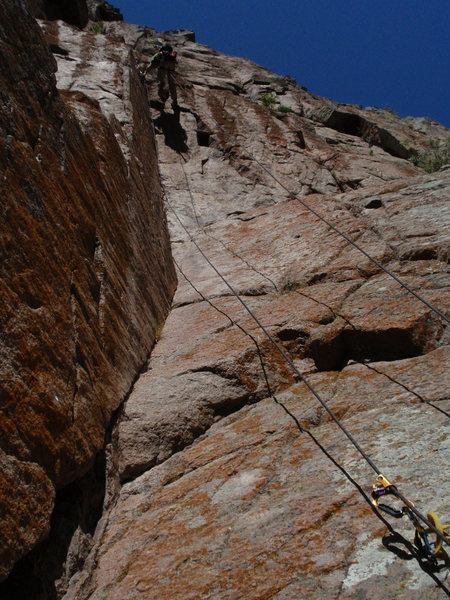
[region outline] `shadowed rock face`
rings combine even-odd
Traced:
[[[427,131],[444,140],[449,132],[440,125],[400,119],[388,111],[336,105],[246,60],[225,56],[194,42],[192,31],[161,33],[119,22],[106,24],[102,35],[75,31],[61,22],[43,25],[58,63],[57,87],[75,111],[86,135],[93,135],[86,107],[98,107],[113,125],[122,153],[133,158],[130,140],[143,152],[152,138],[136,128],[136,104],[127,104],[128,92],[119,73],[135,60],[142,70],[163,41],[175,46],[180,57],[176,77],[179,108],[161,104],[154,72],[147,73],[146,82],[157,139],[160,170],[169,201],[200,246],[384,473],[424,512],[433,508],[444,518],[450,514],[447,493],[449,472],[448,421],[448,410],[448,331],[444,322],[308,210],[307,206],[326,218],[440,310],[448,310],[448,287],[450,170],[427,176],[401,157],[427,146]],[[383,546],[384,524],[374,516],[359,492],[318,444],[368,492],[376,477],[204,259],[168,207],[173,253],[180,270],[173,306],[146,369],[137,380],[113,430],[108,448],[106,510],[96,527],[94,544],[82,531],[96,526],[86,522],[76,531],[58,569],[49,569],[43,548],[20,573],[29,573],[64,600],[148,600],[353,598],[440,599],[444,594],[414,560],[402,560]],[[239,142],[307,205],[300,204],[251,158]],[[316,437],[300,433],[270,392]],[[20,581],[13,598],[41,598]],[[392,525],[409,539],[414,538],[410,523],[405,519]],[[273,94],[278,103],[274,111],[260,103],[262,94]],[[134,179],[154,159],[139,154]],[[142,104],[137,116],[146,123]],[[105,154],[100,142],[96,161]]]
[[[109,3],[105,1],[99,0],[87,0],[87,4],[89,12],[89,16],[91,20],[98,21],[123,21],[123,17],[119,10],[115,8]]]
[[[89,19],[95,21],[122,21],[123,17],[119,10],[115,8],[108,2],[100,0],[28,0],[28,6],[33,16],[40,19],[57,20],[59,19],[77,27],[81,28],[85,27]]]
[[[112,73],[116,92],[120,89],[122,111],[129,115],[126,125],[81,91],[58,93],[55,77],[56,64],[45,43],[38,25],[17,2],[2,0],[0,32],[0,153],[1,175],[0,246],[1,261],[0,350],[1,393],[0,414],[0,513],[0,578],[4,578],[16,560],[47,535],[55,491],[83,476],[93,464],[96,454],[103,448],[106,429],[146,359],[169,308],[175,282],[145,94],[127,49],[109,45],[105,51],[114,55]]]

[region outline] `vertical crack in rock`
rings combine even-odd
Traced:
[[[70,484],[57,492],[50,522],[50,533],[46,540],[33,549],[27,556],[17,563],[6,581],[0,583],[0,596],[6,600],[56,600],[64,595],[69,579],[83,567],[85,559],[93,545],[93,537],[97,523],[102,513],[104,490],[105,461],[103,453],[96,457],[94,465],[84,477]]]

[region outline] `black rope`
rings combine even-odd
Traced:
[[[432,402],[426,399],[410,388],[387,373],[378,369],[362,360],[355,360],[355,362],[376,373],[385,377],[389,380],[417,398],[420,402],[430,406],[450,419],[450,414],[446,411]],[[324,306],[330,311],[334,318],[339,318],[341,319],[354,330],[356,330],[356,328],[352,322],[346,317],[333,309],[330,305],[311,296],[300,290],[295,290],[295,293],[312,301],[319,305]],[[444,397],[439,400],[445,399]]]
[[[273,286],[276,292],[279,292],[278,288],[274,281],[263,273],[252,266],[249,262],[229,248],[219,239],[205,231],[204,227],[200,223],[197,214],[195,201],[190,187],[189,180],[180,158],[180,165],[182,169],[190,198],[194,214],[198,227],[204,234],[216,242],[221,244],[224,248],[243,262],[253,271],[268,280]],[[413,390],[386,373],[377,369],[361,360],[356,360],[357,363],[385,377],[389,380],[401,387],[419,399],[420,402],[427,404],[450,419],[450,414],[443,409],[432,402],[424,398]],[[337,312],[330,306],[324,302],[317,299],[299,290],[295,290],[296,293],[318,304],[326,307],[331,312],[334,317],[338,317],[342,319],[355,331],[355,327],[348,318]]]
[[[241,256],[235,252],[219,239],[214,236],[205,230],[205,229],[200,223],[198,218],[194,199],[186,172],[180,159],[180,165],[182,169],[193,209],[194,214],[198,227],[204,235],[210,238],[216,242],[221,244],[225,249],[228,252],[233,256],[240,260],[250,269],[268,281],[274,288],[277,293],[279,291],[277,286],[275,282],[269,277],[254,267],[246,260]]]
[[[382,472],[364,451],[355,439],[335,415],[325,402],[295,365],[291,359],[275,340],[256,316],[231,285],[218,270],[201,248],[189,231],[184,225],[168,198],[163,186],[163,190],[167,204],[172,211],[175,217],[192,242],[208,264],[215,272],[228,288],[264,333],[303,382],[350,441],[369,465],[378,475]],[[409,508],[447,545],[450,546],[449,540],[423,515],[403,496],[398,491],[397,495],[405,504]]]
[[[197,214],[195,202],[186,172],[180,159],[180,165],[182,169],[186,183],[196,221],[199,228],[204,234],[216,242],[221,244],[226,250],[246,264],[249,268],[269,281],[273,286],[276,292],[280,291],[272,279],[260,271],[254,268],[249,262],[229,248],[219,239],[205,231],[204,227],[200,223]],[[355,361],[367,368],[385,377],[418,398],[421,402],[427,404],[439,412],[450,418],[450,414],[443,409],[431,402],[427,400],[400,382],[399,382],[387,374],[367,364],[363,361]],[[319,301],[303,292],[296,290],[297,293],[317,303],[327,307],[333,315],[341,318],[354,329],[354,325],[346,318],[342,315],[336,312],[327,304]]]
[[[422,404],[426,404],[433,408],[445,416],[450,419],[450,413],[446,411],[437,405],[430,401],[426,399],[419,394],[391,376],[389,374],[361,361],[355,361],[359,364],[363,365],[368,369],[376,373],[385,377],[390,381],[394,383],[402,388],[409,393],[417,398]],[[441,398],[438,400],[442,400],[446,398]]]
[[[266,366],[262,356],[261,348],[256,338],[236,321],[204,295],[187,276],[174,257],[174,262],[177,268],[187,282],[202,299],[205,302],[215,310],[227,318],[231,325],[235,326],[245,335],[250,338],[255,345],[260,363],[269,397],[273,399],[286,413],[294,422],[299,431],[308,435],[320,449],[358,490],[369,505],[371,509],[383,522],[392,533],[393,531],[389,523],[384,519],[383,515],[376,510],[371,500],[360,485],[352,478],[345,468],[336,461],[309,430],[302,426],[298,418],[274,395],[268,379]]]
[[[269,382],[266,367],[259,344],[255,337],[250,333],[236,321],[204,295],[187,276],[174,257],[174,262],[177,268],[187,282],[202,299],[215,310],[227,318],[231,325],[235,326],[245,335],[250,338],[255,345],[260,363],[269,397],[292,419],[300,433],[308,435],[313,442],[320,450],[358,491],[373,513],[386,527],[394,538],[404,544],[419,563],[421,567],[447,594],[450,598],[450,592],[437,577],[422,565],[418,551],[409,541],[400,534],[396,532],[380,511],[374,506],[371,499],[359,484],[348,472],[328,451],[319,441],[310,430],[302,426],[297,416],[292,413],[283,402],[282,402],[274,395]],[[402,498],[400,494],[396,494],[401,500]],[[405,498],[405,503],[410,504]]]
[[[297,200],[303,206],[331,229],[343,238],[360,252],[373,263],[396,281],[409,292],[448,323],[450,323],[450,319],[434,306],[411,288],[392,272],[384,266],[349,237],[321,215],[308,204],[294,193],[285,185],[266,167],[234,136],[228,132],[216,121],[216,123],[220,130],[245,151],[248,156],[253,160],[277,183],[289,194],[290,198]]]
[[[394,485],[391,493],[399,498],[407,507],[411,511],[429,527],[446,545],[450,547],[450,540],[444,535],[427,519],[423,516],[421,512],[417,510],[413,504],[403,495],[399,491]]]
[[[427,404],[439,412],[450,418],[450,414],[446,411],[432,402],[427,400],[403,384],[397,381],[390,376],[368,365],[362,361],[357,362],[378,373],[383,375],[415,396],[423,403]],[[398,278],[369,255],[361,248],[362,252],[379,267],[396,280],[406,289],[414,295],[447,321],[450,322],[448,318],[426,301],[419,296]],[[231,250],[220,240],[208,233],[202,228],[203,233],[212,239],[222,244],[227,250],[240,259],[254,271],[264,277],[271,282],[277,292],[278,288],[271,278],[256,269],[240,256],[235,253]],[[216,121],[219,128],[239,145],[272,177],[293,197],[295,195],[287,188],[263,165],[233,136],[224,130]],[[312,211],[317,217],[323,221],[357,248],[360,249],[359,246],[350,239],[312,209],[304,202],[299,200],[307,209]],[[183,171],[198,227],[201,227],[196,213],[195,204],[190,188],[188,179],[185,170],[181,164]],[[316,302],[317,300],[303,293],[302,295]],[[354,328],[352,324],[341,315],[337,315],[347,321],[350,326]],[[186,94],[186,87],[180,84],[181,87]],[[333,314],[335,314],[333,310],[326,304],[322,303],[330,309]]]
[[[276,348],[306,386],[323,407],[332,419],[339,427],[369,465],[378,475],[382,472],[378,468],[340,421],[326,403],[298,369],[290,358],[283,349],[276,341],[231,285],[219,271],[203,251],[195,239],[183,223],[169,200],[164,187],[161,182],[162,189],[166,202],[184,231],[208,264],[228,288]],[[396,494],[413,513],[425,523],[446,545],[450,546],[450,542],[445,536],[402,495],[396,490]],[[297,198],[297,200],[312,212],[334,230],[341,235],[370,258],[374,263],[379,264],[368,255],[365,251],[361,249],[351,240],[318,214],[305,203]],[[404,284],[400,280],[381,265],[378,265],[385,271],[395,279],[403,286],[445,319],[450,322],[448,318],[443,315]],[[280,182],[255,158],[242,146],[241,146],[258,164],[287,191],[293,196],[296,197]],[[223,131],[233,139],[219,124],[217,124]]]
[[[371,467],[378,475],[381,472],[372,460],[368,456],[353,437],[346,429],[321,397],[298,369],[290,358],[248,306],[230,284],[223,276],[203,251],[195,239],[184,225],[168,198],[165,194],[167,203],[177,220],[192,242],[208,264],[215,272],[252,318],[277,349],[283,357],[320,403],[330,416],[343,432]]]
[[[380,517],[384,524],[392,531],[390,525],[384,518],[375,508],[371,500],[362,488],[338,462],[334,459],[309,430],[302,426],[298,418],[287,408],[283,402],[276,398],[269,383],[266,366],[262,356],[261,348],[256,338],[236,321],[204,295],[187,276],[174,257],[174,262],[177,268],[187,282],[202,299],[205,302],[215,310],[227,318],[231,325],[235,326],[245,335],[250,338],[255,345],[260,363],[269,397],[273,399],[286,413],[294,422],[300,432],[309,435],[316,445],[320,448],[339,470],[341,470],[349,481],[357,488],[376,515]]]

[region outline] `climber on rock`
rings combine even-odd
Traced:
[[[177,62],[177,54],[169,44],[164,44],[156,54],[151,59],[151,61],[147,69],[147,74],[150,69],[158,68],[157,74],[158,84],[158,95],[164,106],[170,94],[172,101],[172,105],[175,109],[178,105],[177,100],[177,92],[174,77],[174,73]]]

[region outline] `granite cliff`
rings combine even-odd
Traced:
[[[450,168],[429,175],[413,162],[433,140],[446,144],[450,131],[428,119],[402,119],[388,110],[335,104],[245,59],[227,56],[196,43],[193,31],[162,32],[125,23],[107,2],[81,3],[69,19],[65,2],[30,4],[38,24],[21,3],[2,0],[0,151],[2,171],[2,378],[5,382],[1,421],[3,537],[1,594],[13,598],[84,600],[117,599],[209,599],[388,598],[410,599],[446,597],[445,572],[431,571],[409,544],[415,533],[409,520],[388,519],[396,534],[370,510],[360,491],[369,493],[375,474],[228,288],[228,282],[380,469],[423,511],[434,510],[444,519],[450,517],[448,422],[448,322],[432,309],[448,312],[448,292]],[[151,56],[164,41],[177,47],[177,107],[161,101],[154,71],[145,72]],[[422,303],[316,215],[332,224],[429,303]],[[198,251],[199,246],[225,279],[220,278]],[[165,190],[171,249],[163,204]],[[31,48],[23,43],[24,30],[33,41]]]

